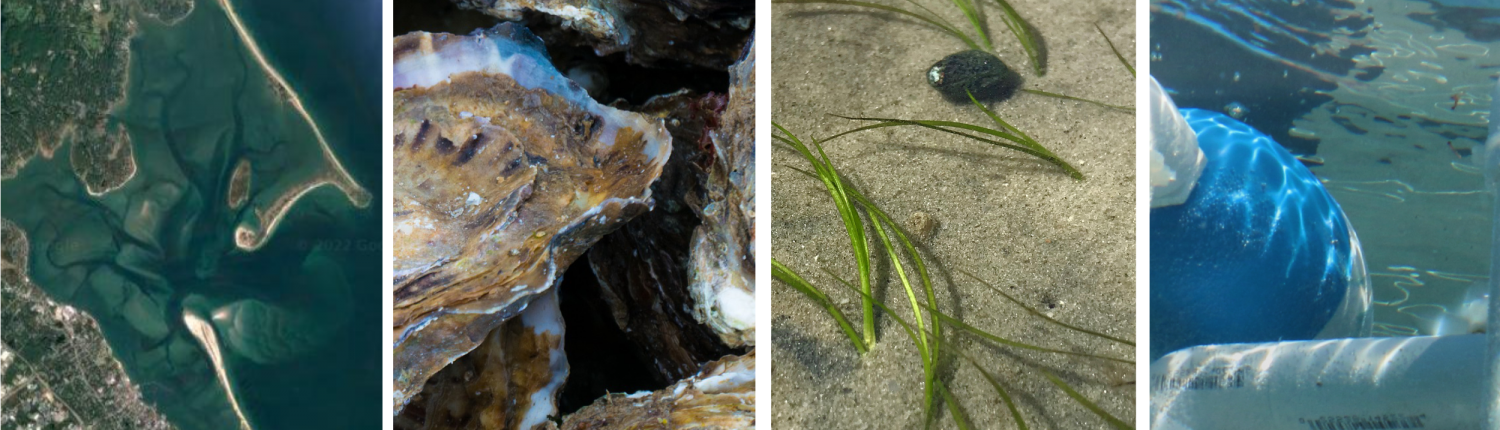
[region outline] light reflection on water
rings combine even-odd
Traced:
[[[1420,269],[1408,266],[1391,266],[1380,272],[1372,272],[1371,276],[1377,285],[1388,285],[1375,300],[1376,309],[1384,309],[1383,318],[1375,324],[1373,335],[1379,336],[1450,335],[1471,333],[1481,331],[1486,317],[1485,309],[1488,277],[1483,275],[1452,273]],[[1455,299],[1450,296],[1455,291],[1460,295]],[[1443,294],[1432,294],[1427,291],[1435,291]],[[1414,300],[1414,296],[1426,298]]]
[[[1463,16],[1500,16],[1500,7],[1485,2],[1385,0],[1306,2],[1262,0],[1219,1],[1153,0],[1153,68],[1164,67],[1187,53],[1162,50],[1156,39],[1173,37],[1155,33],[1162,20],[1183,23],[1242,47],[1241,58],[1222,58],[1223,64],[1258,62],[1260,74],[1280,72],[1293,81],[1300,72],[1307,83],[1298,90],[1269,97],[1303,101],[1270,109],[1300,112],[1290,123],[1263,120],[1267,101],[1244,99],[1215,100],[1202,108],[1243,110],[1246,120],[1297,151],[1296,139],[1307,139],[1325,164],[1312,168],[1342,206],[1361,239],[1374,290],[1376,336],[1468,333],[1477,286],[1488,281],[1492,199],[1473,160],[1480,158],[1500,61],[1490,54],[1500,48],[1493,35],[1500,26],[1483,20],[1463,20]],[[1175,93],[1204,104],[1215,95],[1255,94],[1236,85],[1264,85],[1265,81],[1232,70],[1215,72],[1235,79],[1162,82]]]

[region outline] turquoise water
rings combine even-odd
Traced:
[[[268,228],[273,218],[267,210],[318,181],[343,177],[326,157],[313,129],[257,64],[216,2],[199,1],[193,13],[171,27],[145,19],[133,41],[126,99],[115,108],[110,124],[122,124],[132,141],[138,171],[123,187],[98,197],[88,195],[75,177],[67,150],[50,159],[36,159],[3,186],[0,214],[25,230],[32,244],[29,277],[54,298],[93,315],[134,384],[175,424],[184,429],[234,428],[239,420],[203,346],[183,325],[183,313],[224,314],[218,333],[231,388],[253,429],[378,428],[382,415],[382,334],[381,218],[376,204],[328,185],[313,188],[290,206],[265,242],[251,251],[235,245],[236,228]],[[265,55],[301,99],[350,179],[371,196],[381,196],[380,11],[378,2],[328,2],[256,1],[237,7]],[[247,199],[231,205],[231,173],[239,162],[251,165]]]
[[[306,1],[292,0],[263,0],[238,2],[240,14],[275,65],[299,93],[351,175],[373,194],[375,203],[354,216],[350,238],[340,243],[350,254],[344,262],[356,304],[350,328],[312,360],[245,373],[246,378],[262,383],[248,386],[252,408],[263,413],[260,429],[377,429],[384,426],[387,351],[380,328],[389,324],[385,305],[386,223],[375,207],[386,200],[386,157],[379,144],[384,128],[384,96],[380,96],[384,77],[381,28],[384,23],[383,2],[364,0]]]
[[[375,196],[382,195],[382,60],[382,2],[373,0],[339,0],[312,2],[293,0],[256,0],[237,3],[241,15],[271,60],[302,96],[313,117],[319,121],[330,145],[352,177]],[[340,250],[342,266],[352,288],[353,314],[347,329],[333,338],[337,340],[313,355],[316,362],[255,369],[242,375],[261,382],[247,389],[248,409],[265,411],[259,428],[347,428],[354,429],[377,428],[381,425],[383,392],[384,279],[382,269],[380,199],[346,218],[332,221],[349,229],[347,236],[323,240],[332,248]]]

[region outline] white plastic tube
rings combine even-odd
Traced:
[[[1152,137],[1152,151],[1150,156],[1151,208],[1182,204],[1188,197],[1203,169],[1205,160],[1194,133],[1161,86],[1152,78],[1150,82],[1149,107],[1150,119],[1150,133]]]
[[[1372,338],[1202,346],[1171,353],[1151,364],[1151,428],[1155,430],[1188,429],[1324,430],[1343,429],[1480,429],[1484,414],[1481,400],[1487,391],[1485,379],[1478,377],[1488,364],[1486,335],[1428,337]]]

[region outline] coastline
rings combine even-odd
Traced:
[[[183,321],[189,331],[198,341],[208,355],[213,366],[215,373],[234,412],[239,421],[241,430],[248,430],[252,429],[241,407],[231,379],[228,374],[221,348],[215,329],[210,323],[195,313],[189,312],[184,314]]]
[[[256,211],[261,223],[258,229],[250,229],[243,225],[237,226],[234,235],[237,246],[242,250],[251,251],[258,249],[275,231],[291,206],[310,191],[323,185],[332,185],[339,189],[355,207],[366,208],[374,196],[356,182],[343,166],[328,144],[318,124],[306,109],[297,92],[268,60],[256,41],[243,23],[230,0],[217,0],[245,46],[278,88],[285,98],[313,130],[325,160],[332,172],[302,185],[298,191],[280,195],[266,209]]]
[[[365,208],[374,195],[350,177],[381,167],[358,148],[380,129],[369,125],[368,111],[330,110],[316,123],[309,109],[344,103],[380,73],[367,67],[308,77],[306,66],[278,71],[270,65],[302,32],[277,40],[249,40],[252,29],[265,28],[251,13],[268,9],[242,3],[244,15],[211,10],[217,4],[174,4],[170,19],[161,19],[130,2],[130,26],[117,14],[113,31],[131,30],[125,41],[104,45],[124,60],[118,88],[106,81],[93,99],[108,106],[103,115],[111,132],[129,129],[138,170],[117,189],[104,193],[79,180],[101,172],[76,151],[55,152],[49,143],[41,160],[28,160],[4,181],[7,247],[24,232],[37,241],[23,247],[44,258],[15,261],[8,248],[4,264],[7,332],[5,350],[17,378],[44,378],[53,386],[15,390],[41,418],[112,428],[252,428],[286,428],[367,427],[379,402],[379,331],[368,329],[380,319],[378,277],[362,267],[378,266],[380,213],[349,208],[343,199]],[[359,324],[339,325],[333,339],[316,345],[317,351],[282,362],[251,364],[229,349],[228,332],[214,332],[207,314],[198,313],[198,328],[182,314],[181,294],[302,295],[298,282],[274,284],[276,278],[297,280],[300,272],[285,267],[309,251],[336,259],[345,278],[361,288],[341,303],[354,303]],[[236,205],[221,198],[217,168],[257,160],[261,201]],[[237,225],[266,226],[265,249],[253,254],[237,248],[229,236]],[[337,26],[318,34],[327,14],[303,24],[316,40],[369,38]],[[311,51],[330,61],[379,59],[378,54]],[[334,184],[345,195],[317,194],[294,214],[291,207],[324,184]],[[118,160],[132,149],[111,142],[94,159]],[[310,79],[307,101],[291,91],[286,79]],[[92,121],[50,122],[81,136],[93,129],[74,126]],[[349,154],[347,160],[336,159],[324,133]],[[55,399],[43,399],[39,394],[55,390]],[[256,152],[268,146],[282,153]],[[318,139],[321,152],[308,146]],[[220,18],[229,17],[233,31]]]

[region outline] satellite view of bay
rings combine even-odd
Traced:
[[[298,1],[294,0],[8,0],[0,4],[3,55],[0,59],[0,145],[3,149],[0,215],[3,219],[3,281],[0,285],[0,429],[26,428],[331,429],[380,427],[383,411],[381,225],[381,2],[369,0]]]

